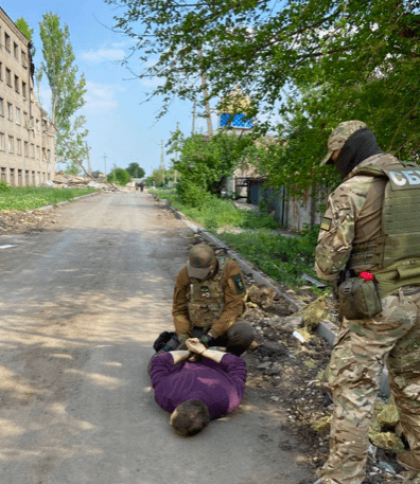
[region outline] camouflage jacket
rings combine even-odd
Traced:
[[[242,273],[237,263],[231,259],[227,259],[221,272],[217,272],[213,277],[206,281],[199,281],[188,276],[187,266],[183,268],[178,274],[176,281],[173,302],[173,314],[175,329],[178,336],[183,335],[192,336],[191,330],[193,326],[211,327],[209,332],[213,337],[222,336],[238,319],[243,313],[245,308],[244,299],[246,293]]]
[[[328,208],[322,220],[316,249],[315,268],[318,278],[332,282],[336,282],[340,271],[346,269],[354,244],[363,244],[380,235],[382,231],[382,211],[384,196],[384,191],[386,180],[364,175],[358,175],[353,173],[363,167],[372,165],[383,166],[398,160],[391,155],[382,153],[371,157],[365,160],[354,169],[328,198]],[[374,270],[376,267],[363,267],[362,270]],[[369,203],[366,202],[369,194]]]

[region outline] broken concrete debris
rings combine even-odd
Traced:
[[[104,177],[94,179],[86,176],[78,176],[66,174],[63,172],[57,171],[53,179],[46,182],[42,185],[54,188],[83,188],[90,187],[100,189],[105,192],[133,192],[135,189],[134,185],[130,182],[126,187],[121,187],[113,183],[106,183]]]

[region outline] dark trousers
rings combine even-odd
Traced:
[[[212,345],[226,347],[226,351],[235,355],[239,356],[248,349],[254,339],[254,329],[247,323],[242,321],[238,321],[222,336],[218,337]],[[200,338],[205,334],[204,328],[196,327],[192,328],[193,337]]]

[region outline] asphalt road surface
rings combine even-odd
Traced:
[[[145,368],[153,352],[151,344],[160,332],[171,327],[171,301],[176,274],[186,261],[190,237],[185,225],[157,206],[147,193],[118,193],[95,196],[59,208],[60,223],[51,230],[31,235],[9,235],[0,237],[0,245],[10,244],[16,247],[0,250],[1,285],[0,292],[0,484],[7,484],[274,484],[296,484],[311,475],[296,450],[286,452],[277,447],[292,437],[282,431],[282,412],[269,410],[254,389],[248,389],[241,408],[229,417],[212,422],[201,434],[188,439],[175,435],[169,424],[169,415],[156,405]]]

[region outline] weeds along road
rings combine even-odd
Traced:
[[[2,280],[0,296],[0,484],[7,484],[182,484],[270,484],[296,484],[311,474],[299,464],[301,457],[296,451],[286,452],[280,450],[277,444],[291,438],[278,429],[282,424],[279,414],[269,413],[254,390],[248,390],[241,409],[227,418],[215,421],[200,435],[187,439],[175,435],[169,424],[169,415],[155,404],[146,370],[147,363],[153,352],[151,345],[160,331],[171,328],[171,301],[176,274],[186,261],[190,239],[186,227],[172,215],[158,208],[146,193],[101,194],[58,209],[60,220],[59,228],[34,235],[0,237],[1,244],[12,244],[14,248],[0,251]]]

